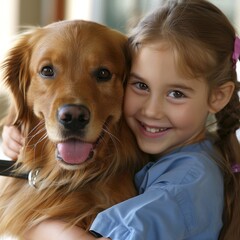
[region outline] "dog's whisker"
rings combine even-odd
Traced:
[[[32,136],[28,136],[28,141],[26,142],[26,146],[30,147],[35,148],[37,144],[41,142],[43,140],[47,138],[47,133],[45,133],[40,137],[38,137],[40,133],[44,132],[45,130],[44,128],[40,130],[33,135]],[[32,142],[35,137],[37,140],[37,142],[30,143]]]
[[[32,142],[34,138],[38,139],[37,136],[38,138],[38,134],[36,134],[32,135],[30,138],[30,136],[28,137],[26,143],[25,141],[25,145],[30,147],[36,144],[34,143],[30,143]]]
[[[46,133],[41,137],[40,137],[36,143],[34,144],[34,148],[35,147],[41,142],[46,139],[47,139],[47,134]]]
[[[45,122],[46,121],[42,120],[33,128],[32,128],[28,135],[31,135],[33,131],[34,132],[37,128],[41,127],[41,131],[43,126],[45,129]]]
[[[110,131],[107,125],[106,124],[105,129],[103,129],[104,132],[108,134],[111,138],[111,139],[115,139],[116,141],[120,142],[119,138],[118,138],[110,132]]]
[[[104,132],[109,135],[109,137],[113,143],[114,147],[116,149],[116,153],[118,156],[118,151],[117,142],[120,143],[121,143],[119,139],[113,134],[109,131],[105,129],[104,128]],[[106,143],[107,145],[107,142]]]
[[[30,143],[32,138],[34,138],[34,136],[32,136],[30,140],[26,143],[26,146],[31,147],[29,148],[33,149],[34,153],[33,151],[33,159],[30,160],[34,161],[35,160],[37,155],[36,150],[36,146],[41,142],[45,140],[46,140],[45,143],[47,140],[47,134],[45,134],[40,138],[39,138],[37,142],[33,144],[28,144]],[[26,149],[24,149],[23,154],[22,152],[23,158],[25,158],[26,153]]]
[[[48,143],[47,134],[46,134],[40,139],[39,140],[39,141],[34,144],[34,155],[38,155],[36,153],[36,146],[41,142],[43,142],[42,148],[39,156],[38,157],[42,156],[41,157],[43,160],[46,156],[46,158],[48,157],[48,153],[44,151],[44,149],[47,143]]]
[[[45,128],[43,124],[41,128],[39,128],[39,130],[32,135],[30,134],[29,133],[27,137],[28,141],[26,142],[27,146],[36,136],[36,139],[38,135],[45,131]],[[33,133],[33,129],[32,129],[30,133]],[[40,124],[38,124],[38,127],[40,127]],[[37,127],[33,128],[36,129],[37,129]]]

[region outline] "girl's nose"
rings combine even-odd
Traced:
[[[162,118],[164,115],[164,107],[163,100],[158,97],[149,97],[144,103],[142,107],[142,114],[150,118]]]

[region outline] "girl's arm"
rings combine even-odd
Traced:
[[[24,239],[29,240],[92,240],[96,239],[94,236],[84,230],[80,228],[75,226],[70,228],[67,228],[67,226],[64,222],[56,220],[47,220],[34,227],[27,232]],[[107,239],[110,240],[107,238],[97,238],[101,240]]]

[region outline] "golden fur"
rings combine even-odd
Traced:
[[[17,171],[24,172],[40,168],[40,173],[37,179],[37,188],[30,187],[25,179],[5,178],[0,197],[0,235],[4,233],[15,235],[21,238],[27,229],[45,219],[50,218],[62,219],[70,224],[76,224],[87,229],[97,213],[136,194],[133,182],[133,176],[136,170],[143,164],[142,155],[137,148],[136,143],[121,114],[124,86],[123,82],[129,65],[126,43],[126,37],[118,32],[96,23],[84,21],[65,21],[49,25],[43,28],[38,28],[21,35],[17,43],[10,51],[8,56],[3,65],[5,72],[4,80],[13,97],[13,103],[4,124],[14,124],[21,129],[26,139],[26,143],[17,162],[22,163],[22,167]],[[86,161],[81,164],[67,164],[56,159],[56,145],[60,142],[68,141],[66,139],[77,139],[94,145],[94,154]],[[62,106],[79,106],[84,108],[80,121],[85,122],[80,127],[78,122],[69,128],[58,119]],[[87,110],[87,116],[84,115]]]

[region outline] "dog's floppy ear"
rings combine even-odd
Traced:
[[[4,124],[8,125],[13,124],[17,125],[21,125],[25,122],[28,115],[28,109],[26,109],[26,95],[28,87],[30,83],[30,75],[29,68],[32,49],[33,44],[32,40],[32,36],[36,30],[34,30],[27,33],[20,35],[15,44],[9,51],[5,60],[4,61],[2,66],[3,70],[3,80],[6,87],[10,90],[10,94],[12,98],[8,115],[5,120]]]

